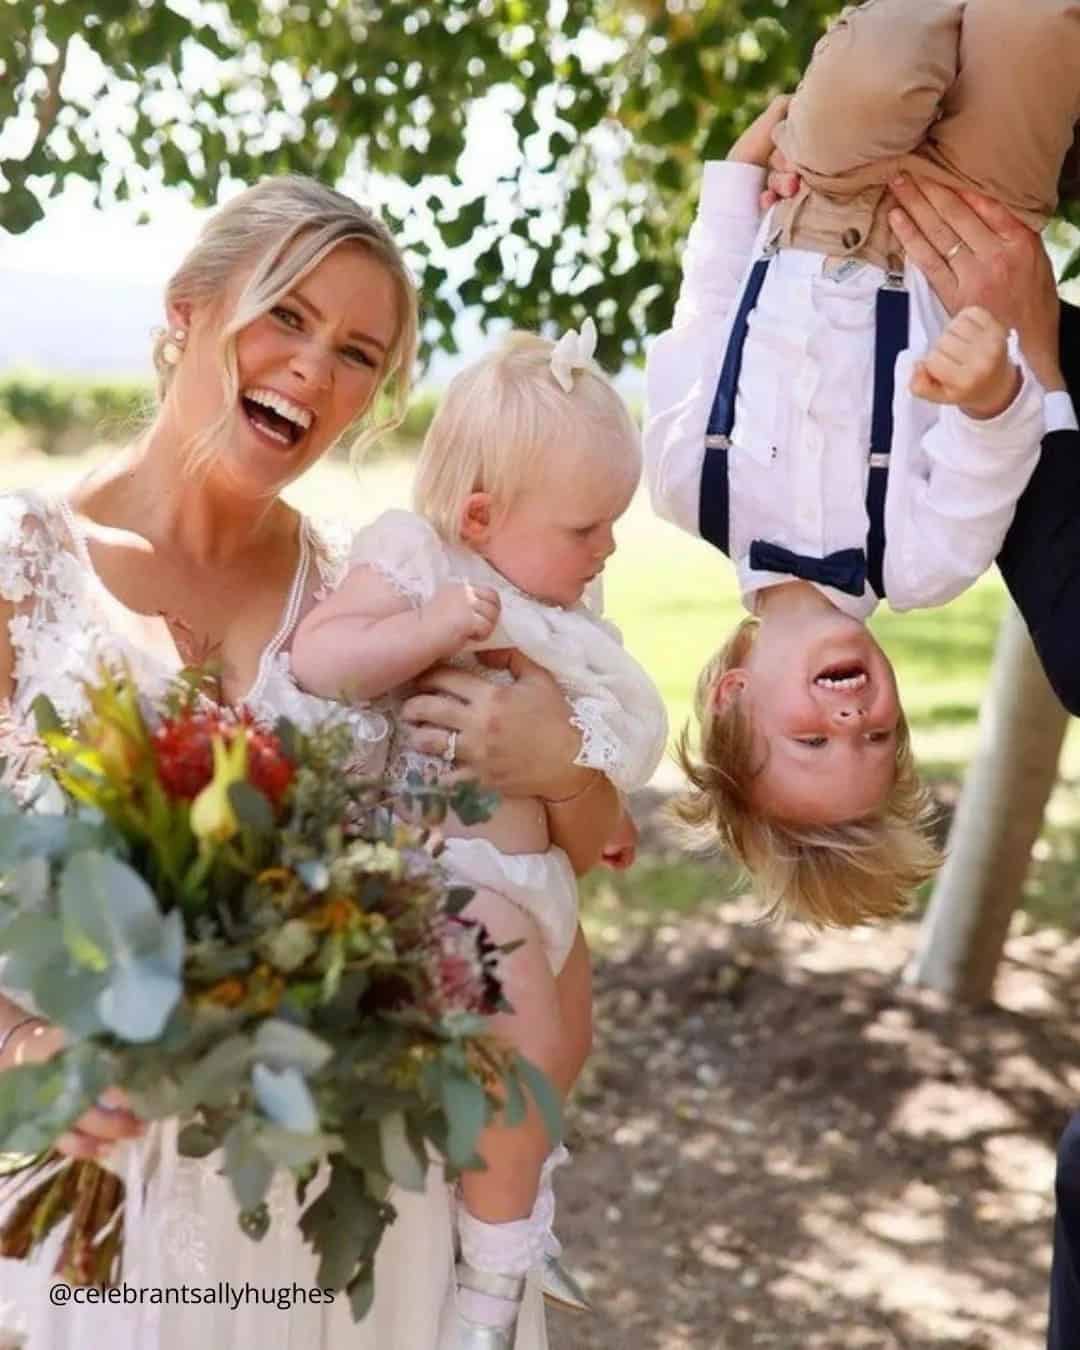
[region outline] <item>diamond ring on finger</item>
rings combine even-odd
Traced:
[[[447,768],[453,768],[456,758],[458,734],[458,730],[454,729],[449,731],[447,745],[442,755],[442,759]]]

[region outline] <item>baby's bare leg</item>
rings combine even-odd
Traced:
[[[464,913],[484,923],[496,944],[523,943],[501,962],[505,996],[514,1010],[489,1019],[490,1031],[506,1040],[548,1077],[562,1095],[580,1069],[581,1037],[568,1030],[557,980],[552,970],[538,928],[531,916],[501,895],[485,890],[478,891]],[[485,1171],[467,1171],[460,1180],[465,1207],[473,1217],[494,1225],[528,1217],[536,1198],[541,1165],[558,1141],[550,1139],[537,1107],[530,1101],[526,1121],[512,1128],[496,1121],[482,1133],[477,1149],[487,1166]]]
[[[583,931],[579,925],[572,948],[555,980],[565,1038],[562,1062],[564,1077],[556,1080],[556,1085],[565,1097],[572,1089],[592,1049],[592,976],[590,958]]]

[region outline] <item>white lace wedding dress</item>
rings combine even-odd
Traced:
[[[0,1261],[0,1350],[246,1350],[434,1350],[441,1305],[453,1295],[452,1193],[433,1170],[425,1195],[394,1192],[399,1217],[385,1238],[377,1261],[375,1306],[363,1323],[354,1326],[345,1295],[328,1304],[304,1297],[317,1284],[316,1264],[297,1227],[298,1209],[289,1179],[279,1175],[268,1198],[273,1224],[259,1243],[239,1230],[234,1199],[213,1158],[197,1161],[177,1156],[174,1123],[153,1127],[121,1160],[133,1205],[123,1280],[129,1289],[146,1290],[141,1302],[55,1306],[49,1301],[57,1239],[30,1262]],[[9,775],[16,774],[33,698],[46,692],[63,716],[77,714],[83,706],[82,681],[94,677],[100,657],[125,659],[148,695],[162,692],[180,665],[163,619],[126,611],[98,578],[76,521],[64,502],[33,494],[0,497],[0,595],[17,606],[9,629],[16,667],[11,730],[0,742]],[[300,611],[313,592],[331,590],[341,581],[351,545],[348,529],[302,523],[300,559],[278,631],[263,652],[255,681],[244,702],[268,720],[283,714],[300,723],[325,714],[331,706],[301,692],[290,677],[288,648]],[[514,1350],[547,1350],[543,1304],[535,1278],[530,1278]],[[387,733],[384,720],[372,714],[351,713],[359,739],[376,741]],[[165,1302],[149,1302],[151,1290],[169,1290]]]

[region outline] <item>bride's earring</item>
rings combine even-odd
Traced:
[[[179,327],[171,332],[168,339],[163,345],[161,352],[162,359],[167,365],[174,366],[178,364],[183,353],[183,348],[187,338],[187,330]]]

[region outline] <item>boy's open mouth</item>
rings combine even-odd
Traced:
[[[853,662],[831,664],[815,676],[814,683],[818,687],[832,691],[847,692],[862,690],[867,684],[869,677],[865,667],[861,663]]]
[[[280,444],[291,447],[297,445],[314,422],[314,416],[311,412],[274,391],[260,388],[245,390],[241,396],[241,402],[248,419],[259,432]]]

